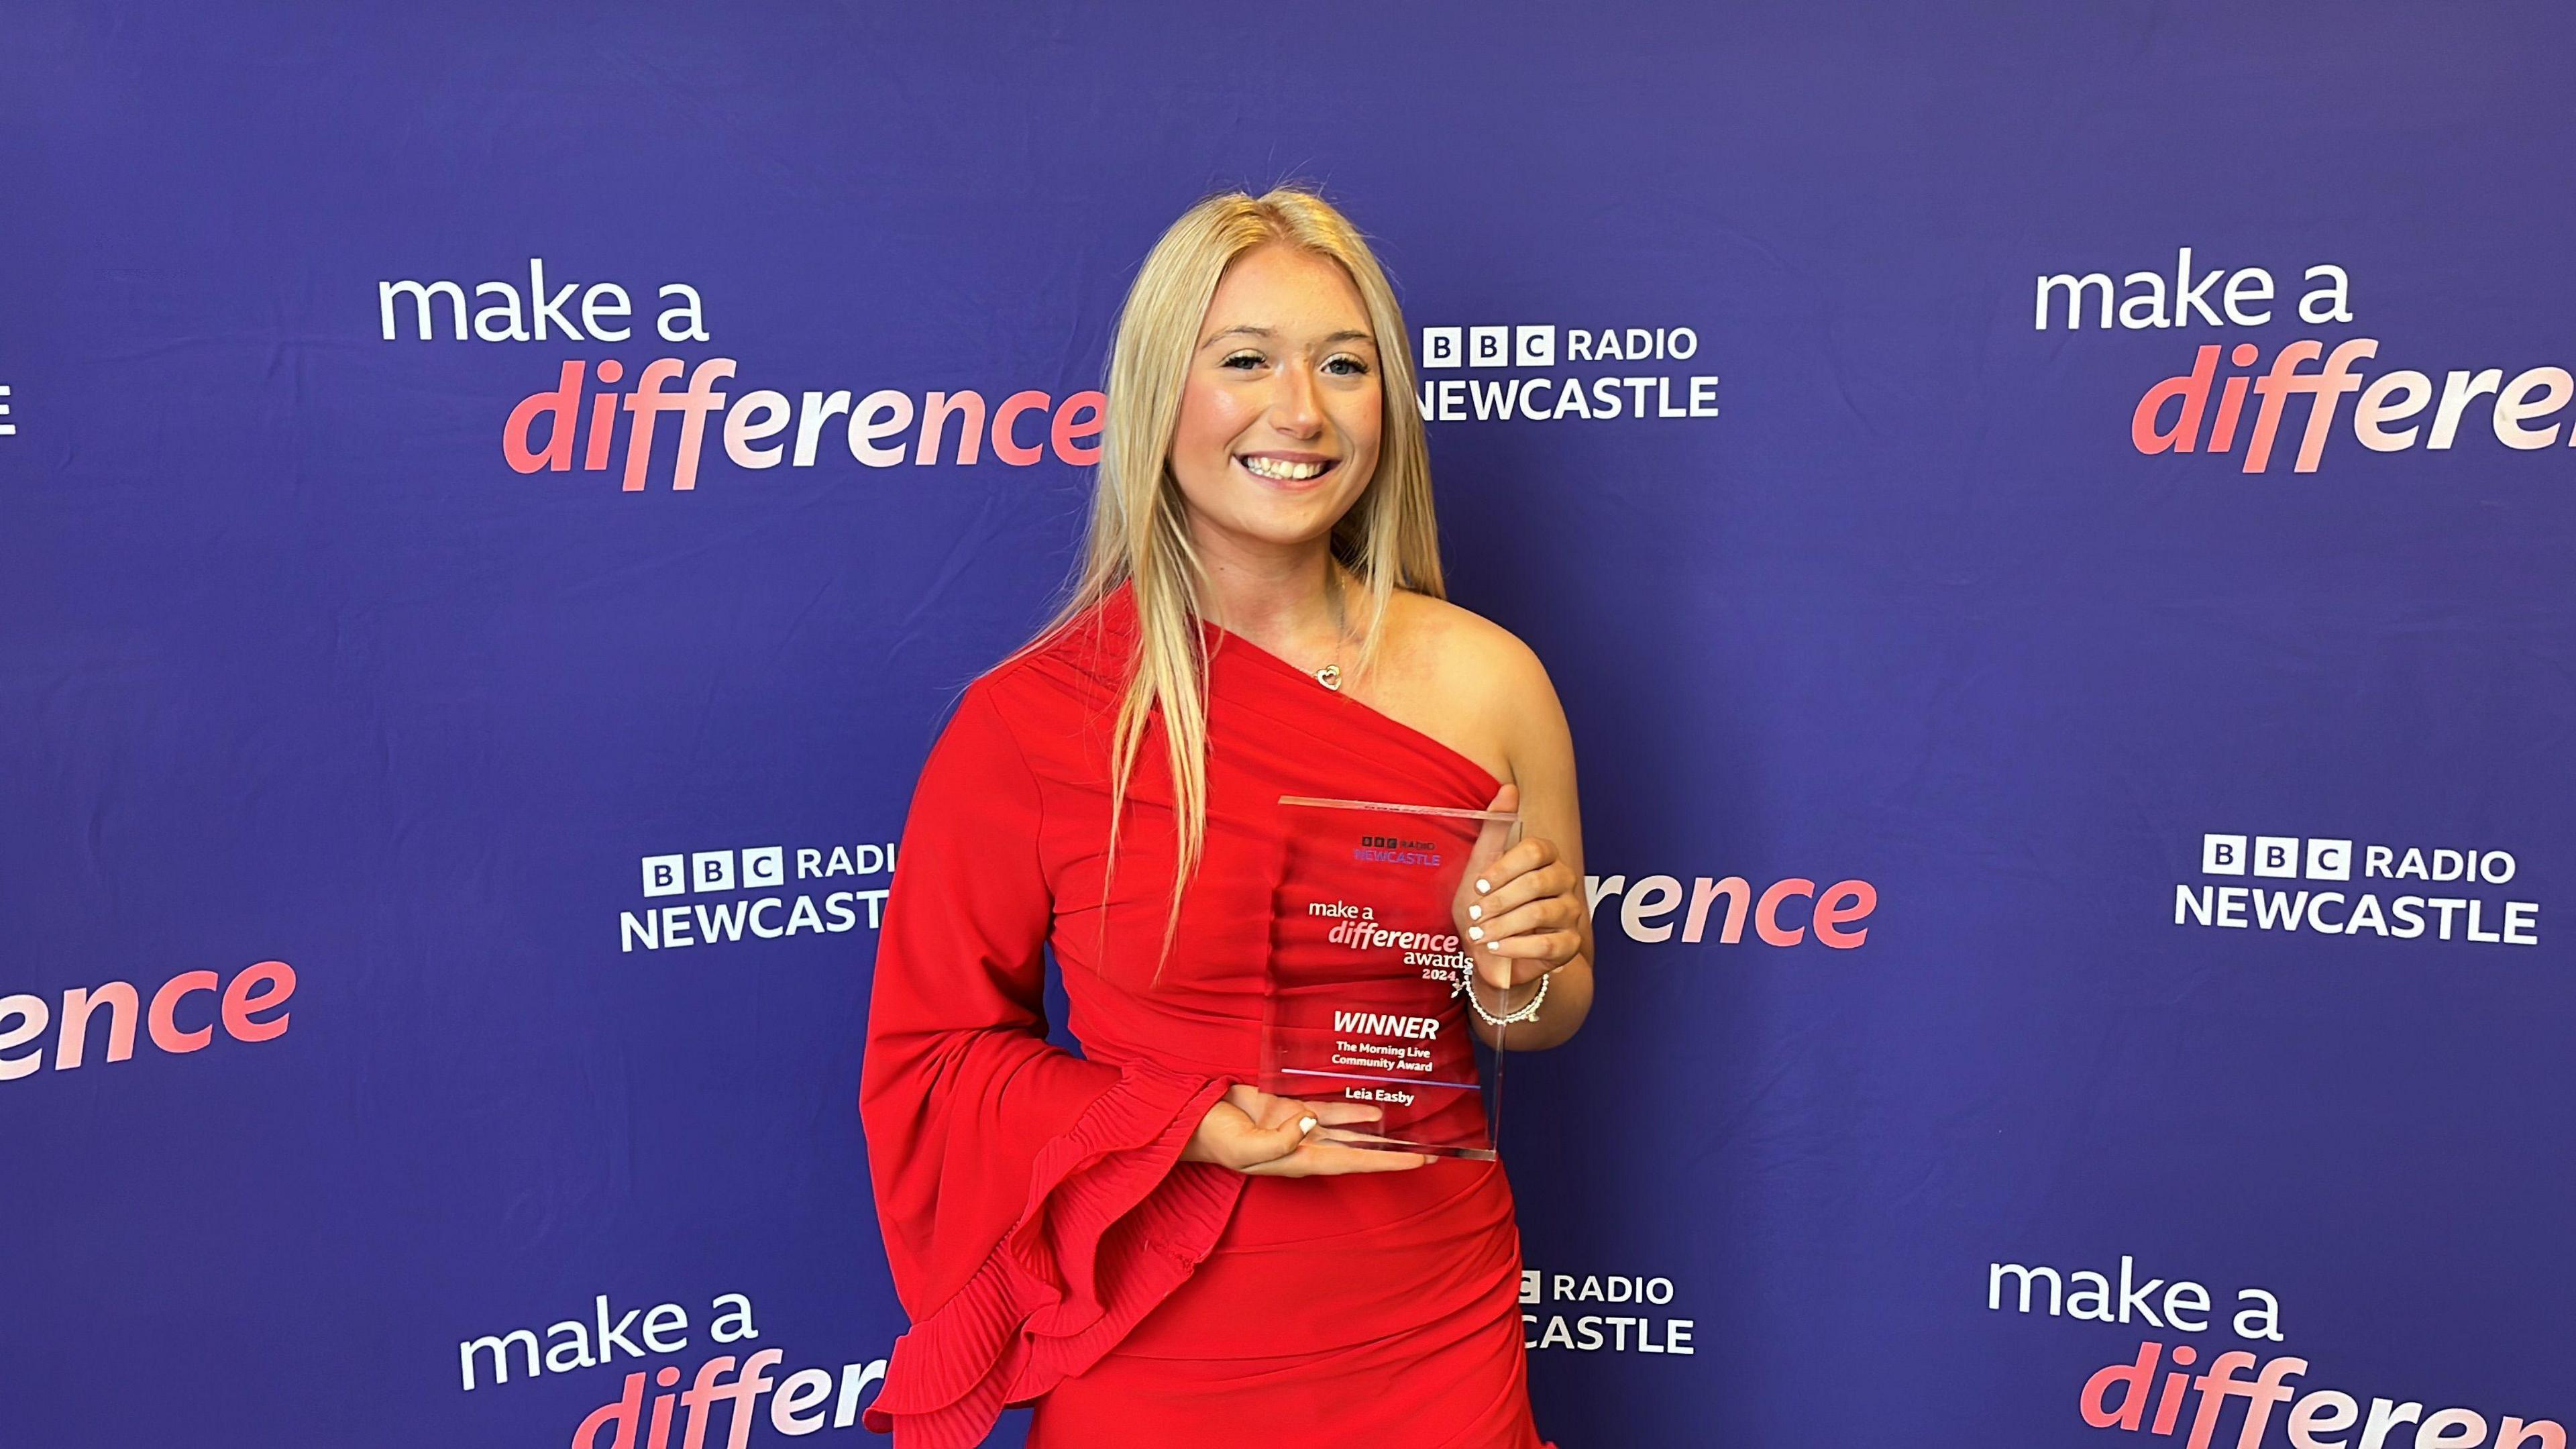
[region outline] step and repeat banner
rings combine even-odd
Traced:
[[[12,4],[0,25],[0,1444],[543,1449],[871,1441],[857,1420],[905,1323],[887,1280],[854,1104],[873,953],[912,782],[959,689],[1039,621],[1073,557],[1099,440],[1106,329],[1150,242],[1205,191],[1311,180],[1376,239],[1408,310],[1455,596],[1536,647],[1575,727],[1600,954],[1598,1006],[1576,1041],[1512,1065],[1525,1324],[1540,1429],[1567,1447],[1931,1444],[2564,1448],[2575,1405],[2570,785],[2576,785],[2576,339],[2562,8],[2536,5],[1324,5],[1273,14],[1145,5],[514,8]]]

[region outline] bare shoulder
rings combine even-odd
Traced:
[[[1412,687],[1435,699],[1460,733],[1475,736],[1490,754],[1520,764],[1564,735],[1566,727],[1561,705],[1543,663],[1529,646],[1509,630],[1458,604],[1419,593],[1398,591],[1388,611],[1389,639],[1399,657],[1398,668]]]
[[[1534,687],[1551,693],[1545,670],[1534,651],[1509,630],[1454,602],[1408,591],[1398,591],[1389,612],[1391,629],[1446,687],[1474,689],[1481,683],[1521,696]]]

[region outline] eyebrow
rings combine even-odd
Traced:
[[[1202,345],[1203,349],[1229,336],[1237,334],[1247,334],[1266,339],[1276,336],[1275,329],[1247,324],[1240,324],[1223,330],[1213,335]],[[1319,340],[1326,345],[1347,340],[1360,340],[1375,345],[1373,336],[1365,330],[1343,329],[1326,335]]]

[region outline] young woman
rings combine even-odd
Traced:
[[[1514,1202],[1500,1164],[1344,1147],[1320,1129],[1374,1119],[1374,1106],[1271,1096],[1254,1089],[1271,905],[1266,869],[1284,792],[1521,811],[1525,837],[1488,870],[1475,916],[1478,1030],[1538,1007],[1508,1029],[1515,1051],[1563,1042],[1589,1011],[1591,950],[1572,750],[1562,710],[1538,659],[1508,632],[1446,601],[1406,327],[1381,268],[1349,221],[1310,191],[1211,196],[1180,217],[1149,254],[1125,302],[1112,351],[1103,451],[1085,558],[1066,605],[1032,642],[970,685],[925,766],[910,809],[878,949],[860,1101],[895,1286],[914,1321],[865,1420],[906,1449],[977,1445],[1005,1405],[1035,1402],[1032,1449],[1163,1446],[1538,1449],[1526,1391]],[[1078,1057],[1044,1040],[1043,947],[1061,966]]]

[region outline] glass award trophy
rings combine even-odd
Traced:
[[[1501,1056],[1497,1052],[1490,1078],[1480,1077],[1468,991],[1467,908],[1475,900],[1474,873],[1519,840],[1522,820],[1509,812],[1283,795],[1284,841],[1274,892],[1271,950],[1262,1034],[1260,1087],[1264,1092],[1311,1101],[1340,1100],[1378,1105],[1385,1115],[1376,1122],[1315,1129],[1318,1136],[1349,1146],[1487,1160],[1496,1158]]]

